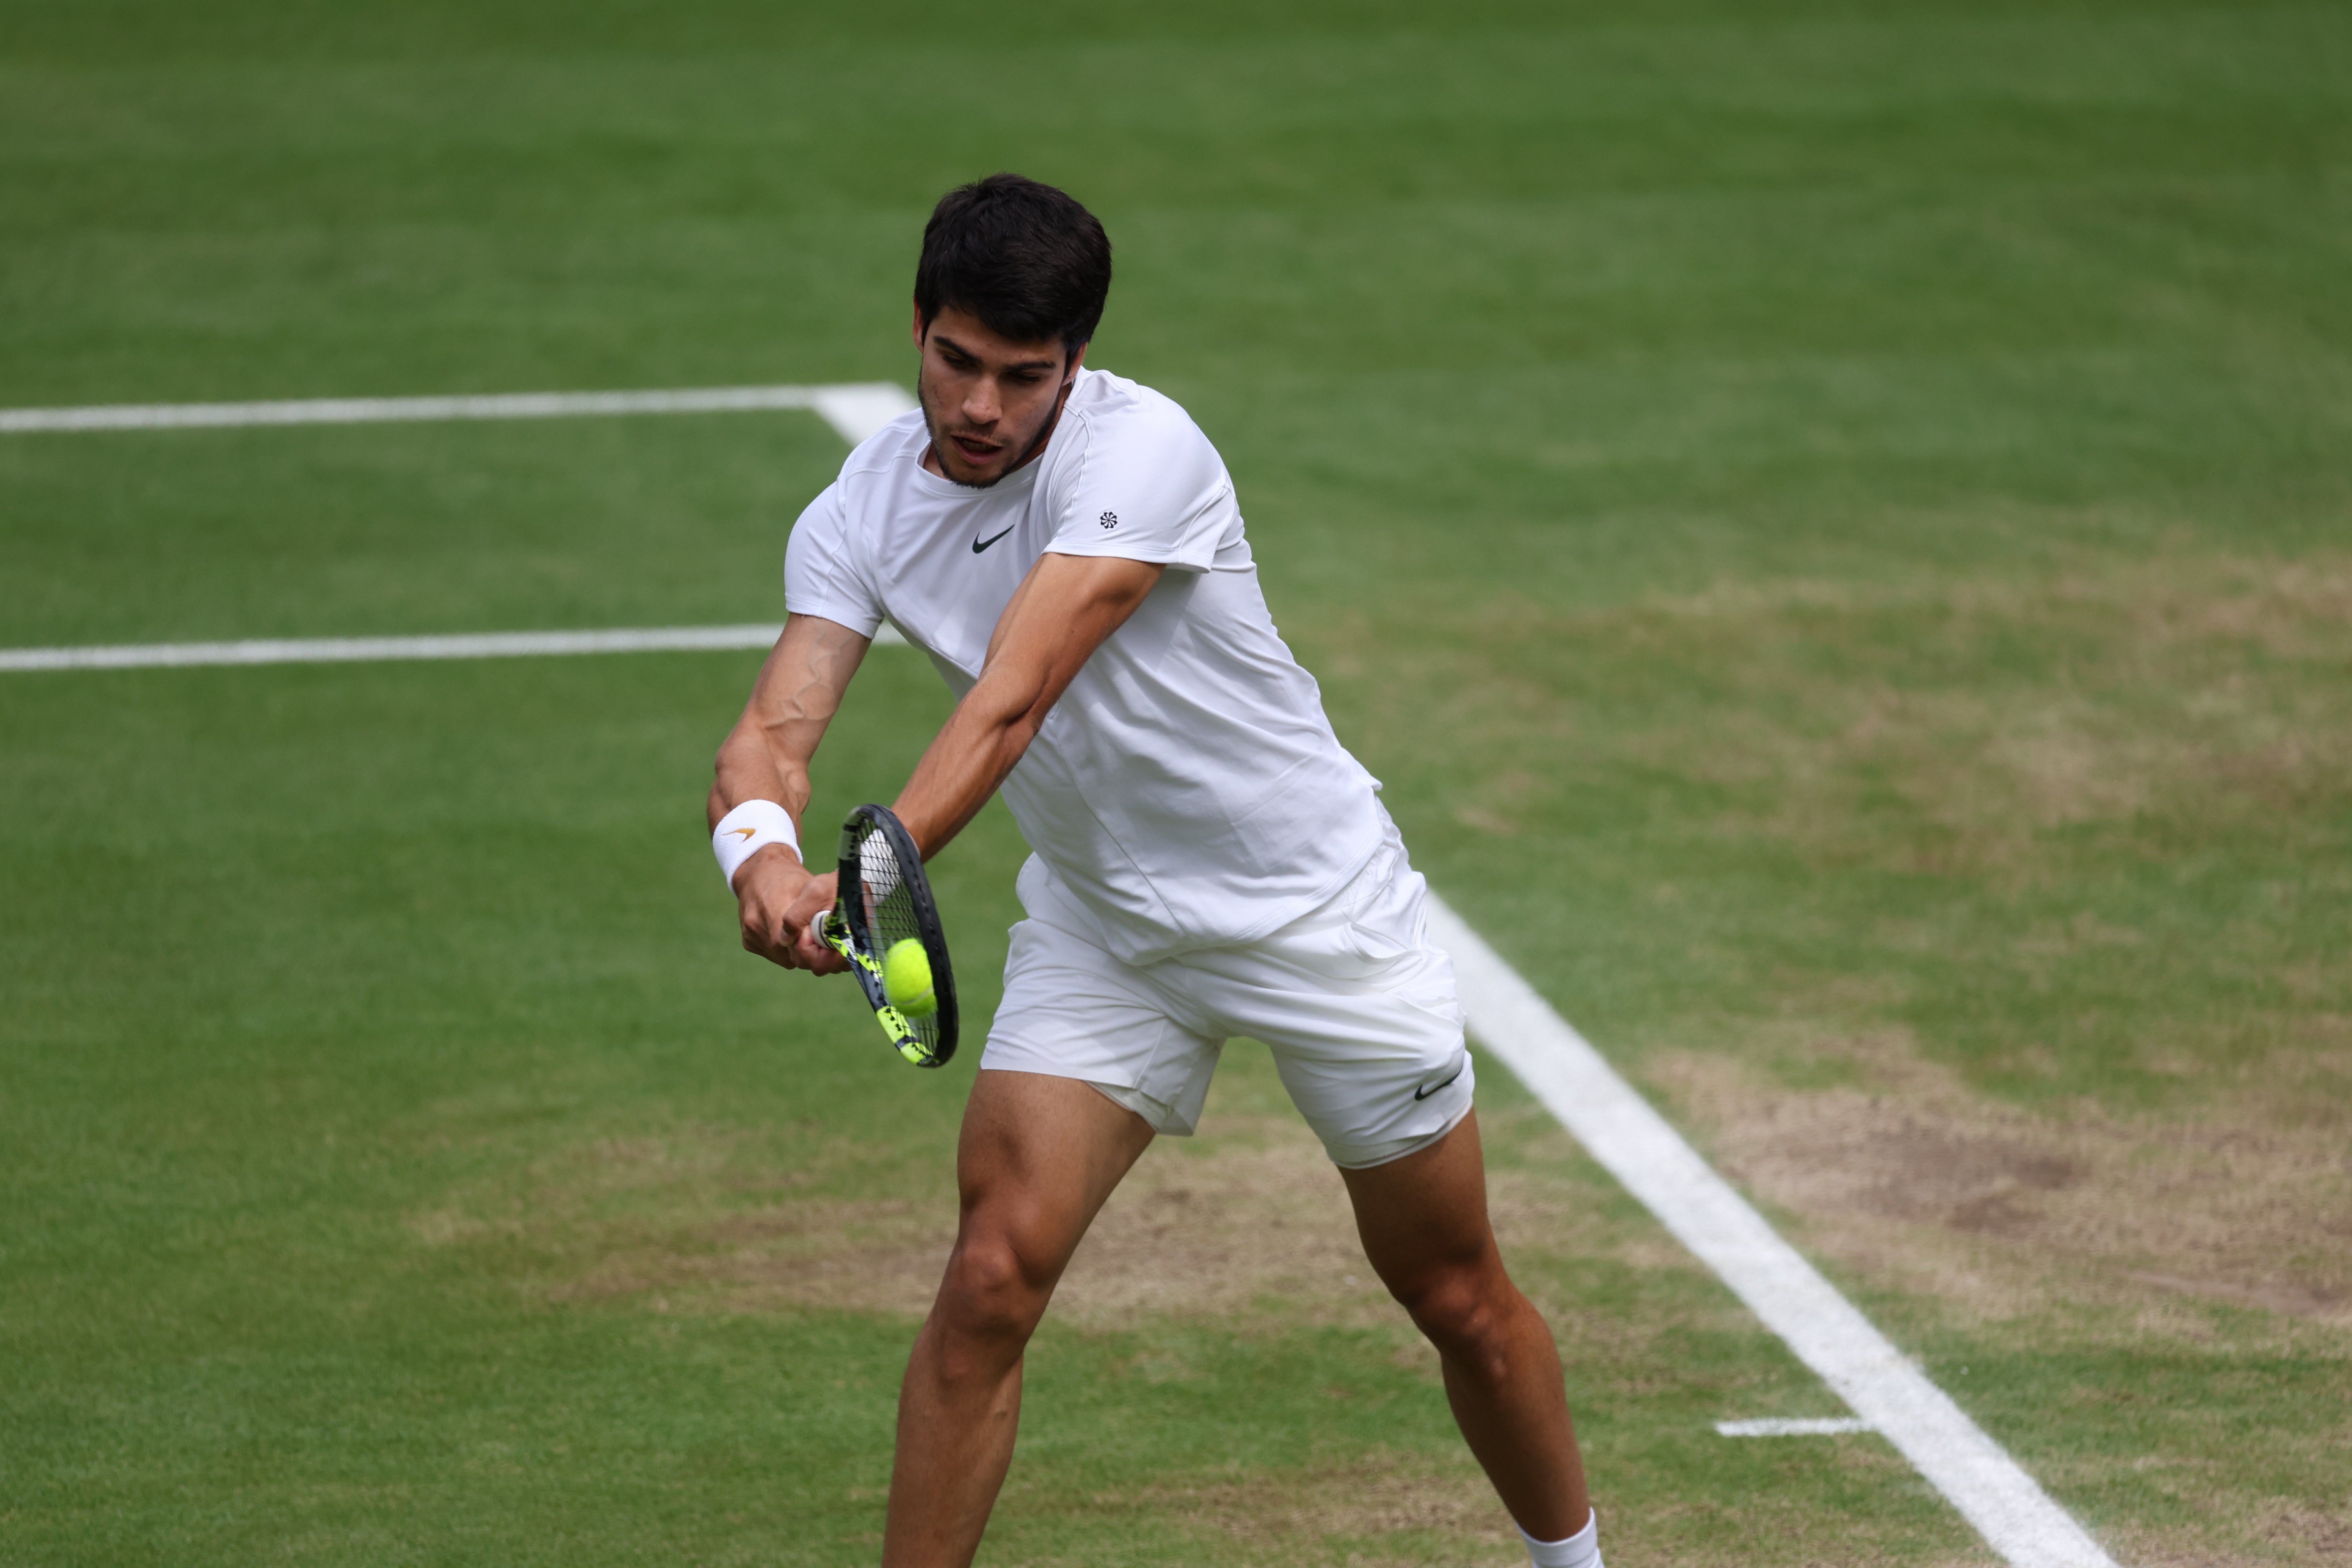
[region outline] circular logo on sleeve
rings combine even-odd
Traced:
[[[1118,518],[1115,511],[1106,510],[1099,515],[1100,526],[1106,530],[1115,529],[1118,523]]]

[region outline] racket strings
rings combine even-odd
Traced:
[[[880,832],[871,833],[860,846],[861,884],[867,921],[877,952],[886,953],[898,941],[921,935],[920,926],[912,898],[888,841]]]
[[[924,942],[925,931],[908,878],[887,837],[877,827],[868,830],[856,847],[862,905],[873,955],[878,963],[898,942],[910,938]],[[906,1018],[907,1025],[926,1047],[936,1047],[941,1031],[938,1017]],[[940,955],[930,952],[930,943],[925,942],[926,952],[937,962]]]

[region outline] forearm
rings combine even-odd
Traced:
[[[845,627],[814,616],[793,616],[762,668],[750,701],[718,752],[707,811],[712,827],[728,811],[748,800],[763,799],[779,803],[799,825],[811,795],[809,763],[866,647],[866,639]]]
[[[776,756],[755,730],[746,734],[744,724],[723,742],[716,759],[714,782],[707,801],[707,814],[716,844],[719,826],[736,807],[756,800],[780,805],[790,817],[793,845],[779,840],[762,843],[733,870],[729,881],[740,893],[747,888],[747,879],[771,880],[771,902],[789,895],[807,877],[805,847],[796,849],[810,793],[806,767]],[[756,816],[730,821],[728,827],[747,832],[761,825]],[[723,869],[731,862],[724,851],[719,861]]]
[[[795,847],[810,798],[809,764],[866,648],[868,638],[845,626],[815,616],[793,615],[762,667],[743,712],[719,749],[706,807],[715,844],[739,902],[743,947],[786,968],[836,973],[843,962],[822,940],[820,917],[834,900],[833,874],[812,875]],[[730,823],[724,845],[717,829],[728,814],[752,802],[770,802],[792,820],[780,825],[773,808],[755,807]]]
[[[1055,704],[1097,647],[1124,623],[1160,577],[1162,566],[1117,558],[1081,558],[1047,553],[1030,572],[1000,617],[982,672],[925,753],[893,809],[927,858],[939,851],[972,819],[1018,763]]]
[[[960,704],[924,754],[893,808],[926,859],[943,848],[981,810],[1018,763],[1042,722],[1045,709],[1034,700],[992,689],[986,677]]]
[[[797,825],[801,821],[812,794],[808,768],[799,758],[779,757],[761,733],[746,720],[721,744],[715,762],[714,781],[708,801],[709,824],[714,828],[728,811],[748,800],[765,799],[782,805]]]

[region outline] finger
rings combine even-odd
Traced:
[[[741,942],[745,950],[787,969],[802,967],[797,962],[793,944],[782,932],[766,925],[747,920],[741,927]]]

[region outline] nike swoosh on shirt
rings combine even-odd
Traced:
[[[1444,1089],[1458,1079],[1464,1068],[1458,1064],[1454,1072],[1440,1083],[1423,1088],[1417,1088],[1413,1097],[1416,1101],[1420,1101]]]
[[[1007,536],[1014,528],[1009,528],[984,541],[976,538],[971,544],[972,552],[976,554],[982,552],[994,543]]]

